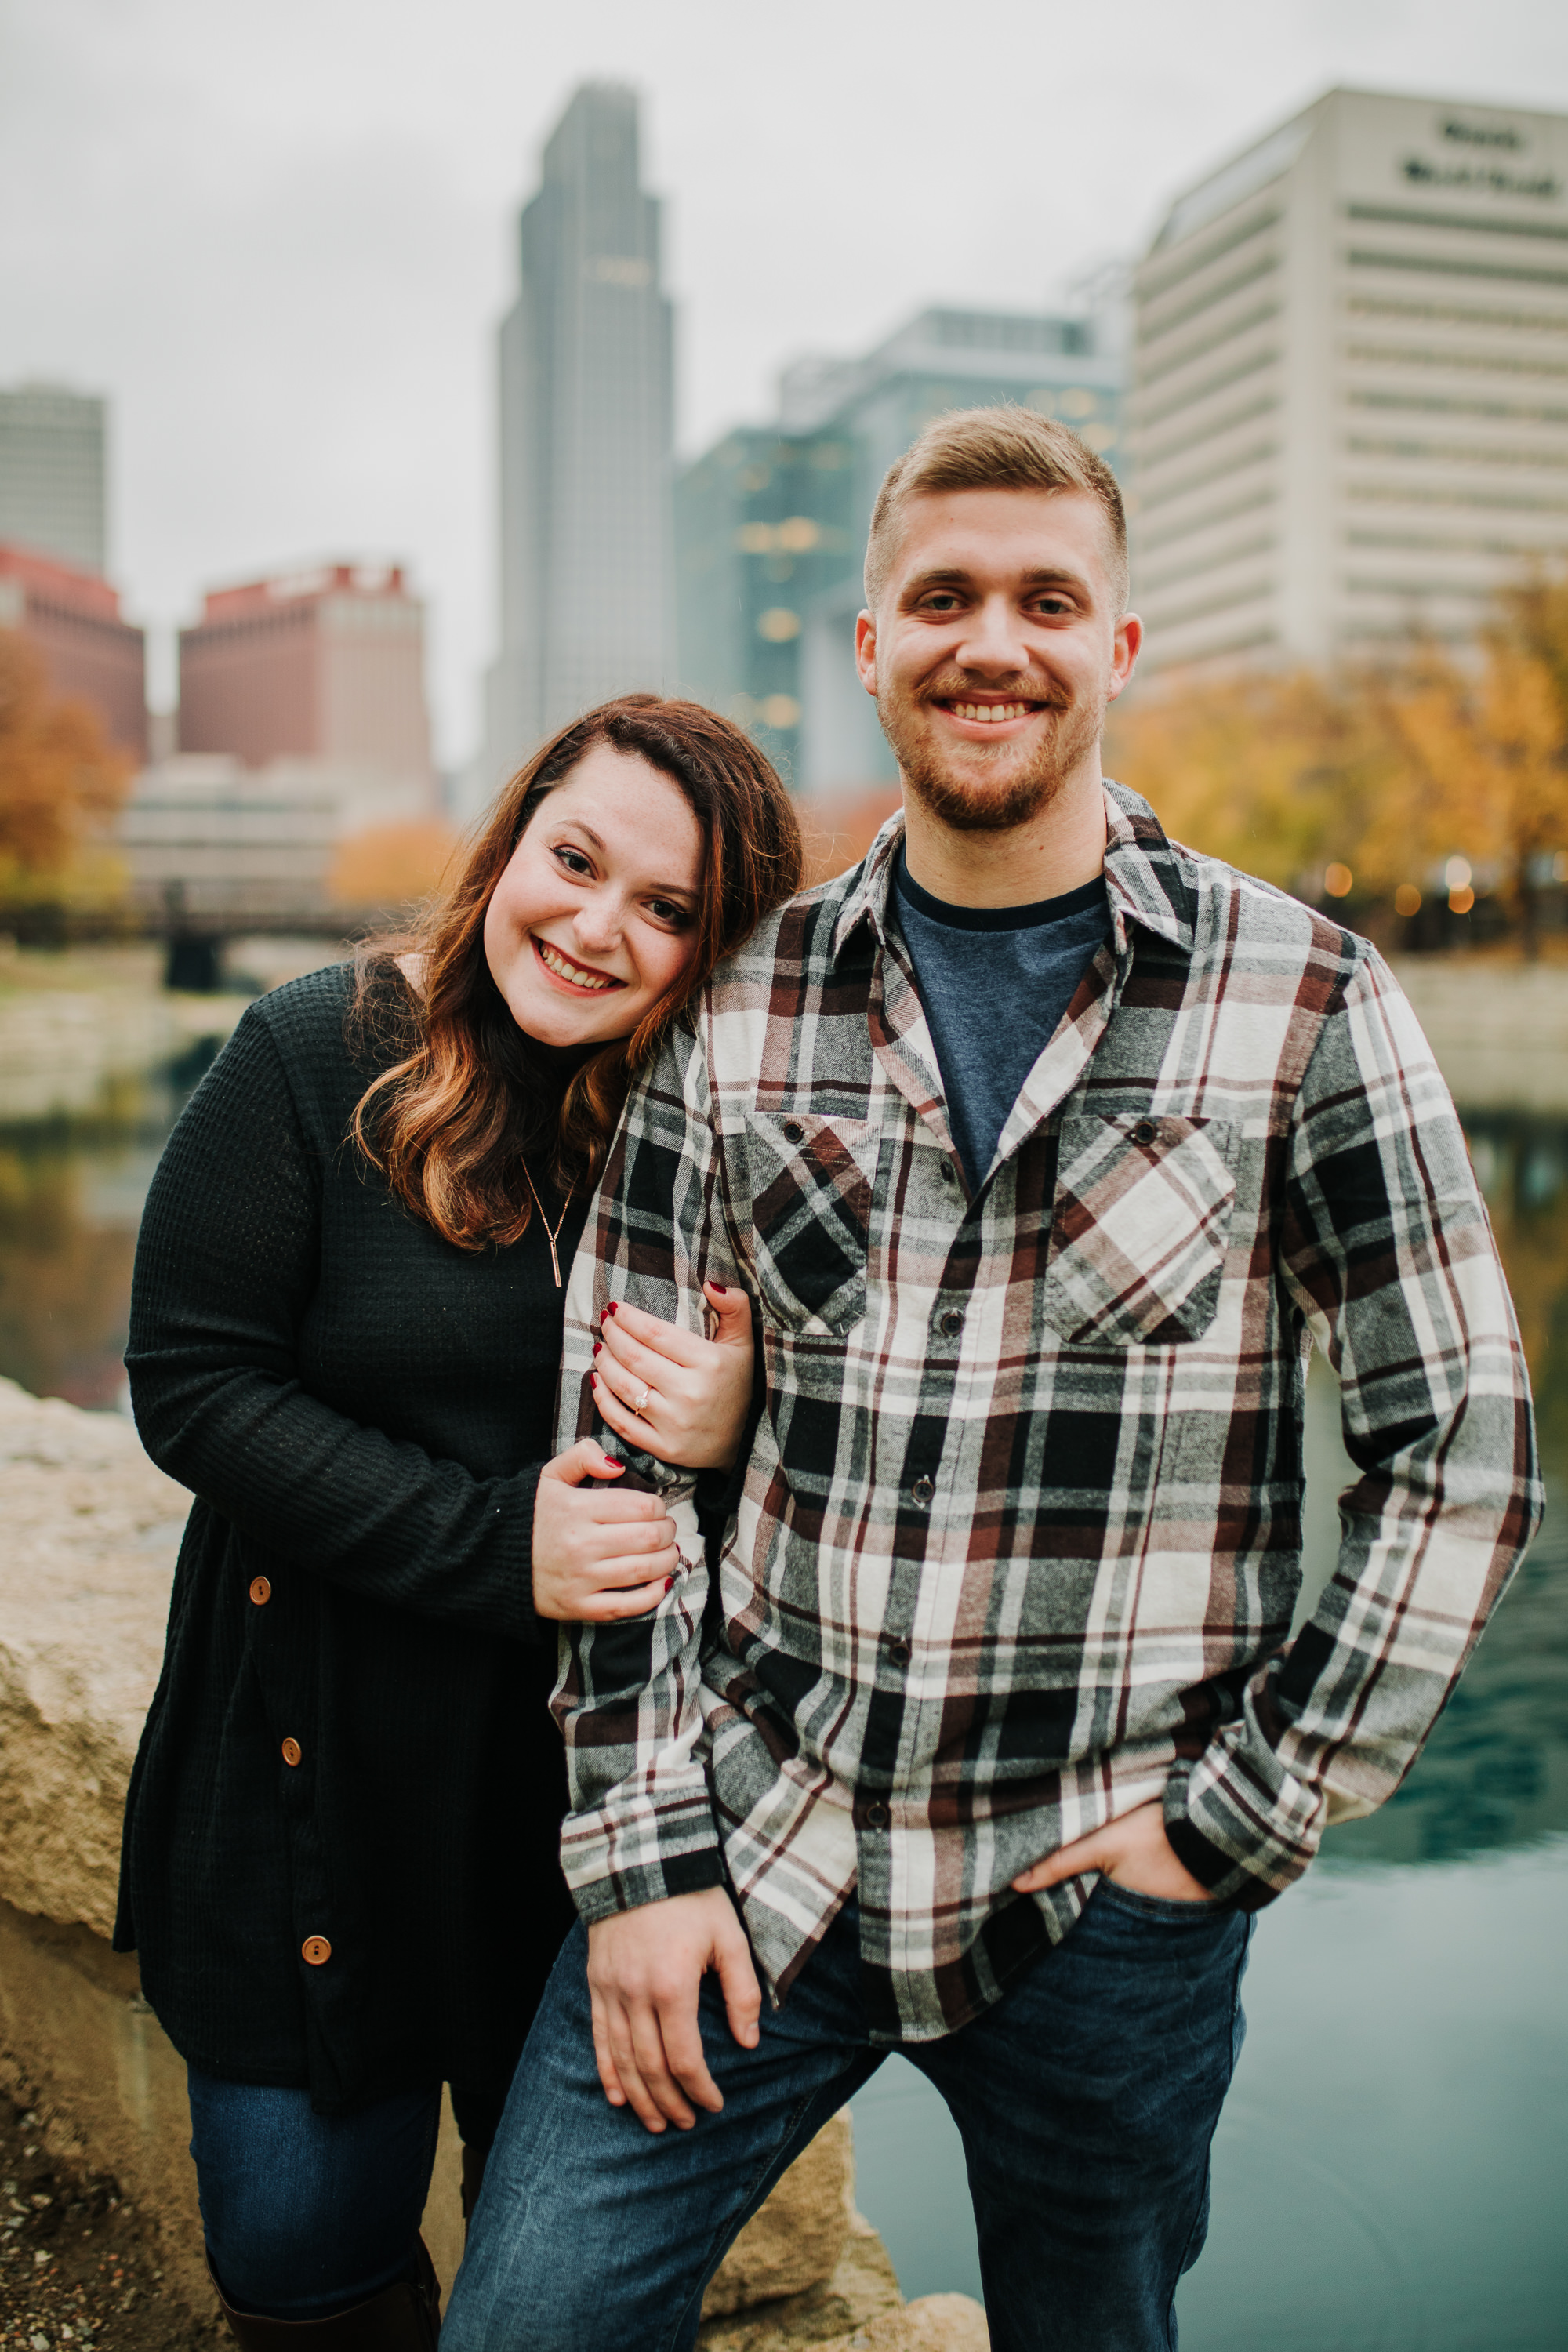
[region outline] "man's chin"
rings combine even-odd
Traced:
[[[946,759],[928,744],[899,755],[905,787],[933,816],[955,830],[975,832],[1007,831],[1027,822],[1046,807],[1060,789],[1061,778],[1054,759],[1037,754],[1032,761],[998,757],[1007,747],[978,747],[974,758]]]

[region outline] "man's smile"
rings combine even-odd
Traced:
[[[1036,716],[1046,706],[1038,701],[1011,698],[985,698],[972,696],[960,697],[943,696],[932,698],[932,706],[961,725],[993,733],[1010,726],[1016,726]]]

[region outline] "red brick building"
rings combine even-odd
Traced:
[[[363,762],[402,776],[430,775],[430,742],[424,678],[424,605],[407,593],[400,566],[380,571],[338,563],[311,573],[264,581],[207,593],[201,622],[179,634],[179,748],[183,753],[226,753],[257,769],[287,756]]]
[[[0,627],[16,630],[35,646],[46,662],[51,690],[58,698],[79,699],[94,709],[114,745],[142,761],[147,751],[144,635],[121,618],[119,594],[101,576],[24,548],[0,541]]]

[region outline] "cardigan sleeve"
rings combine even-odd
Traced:
[[[279,1049],[265,1016],[253,1006],[175,1127],[148,1195],[136,1255],[127,1365],[137,1426],[150,1456],[247,1537],[308,1570],[369,1599],[511,1638],[555,1637],[536,1621],[531,1598],[532,1517],[540,1465],[489,1479],[355,1421],[307,1391],[298,1374],[299,1331],[319,1279],[323,1160],[305,1132]]]

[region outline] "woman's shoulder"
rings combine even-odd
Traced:
[[[350,961],[327,965],[268,992],[253,1003],[247,1016],[252,1024],[265,1028],[285,1058],[292,1060],[302,1053],[315,1056],[326,1052],[337,1060],[347,1056],[346,1026],[356,995],[355,965]]]

